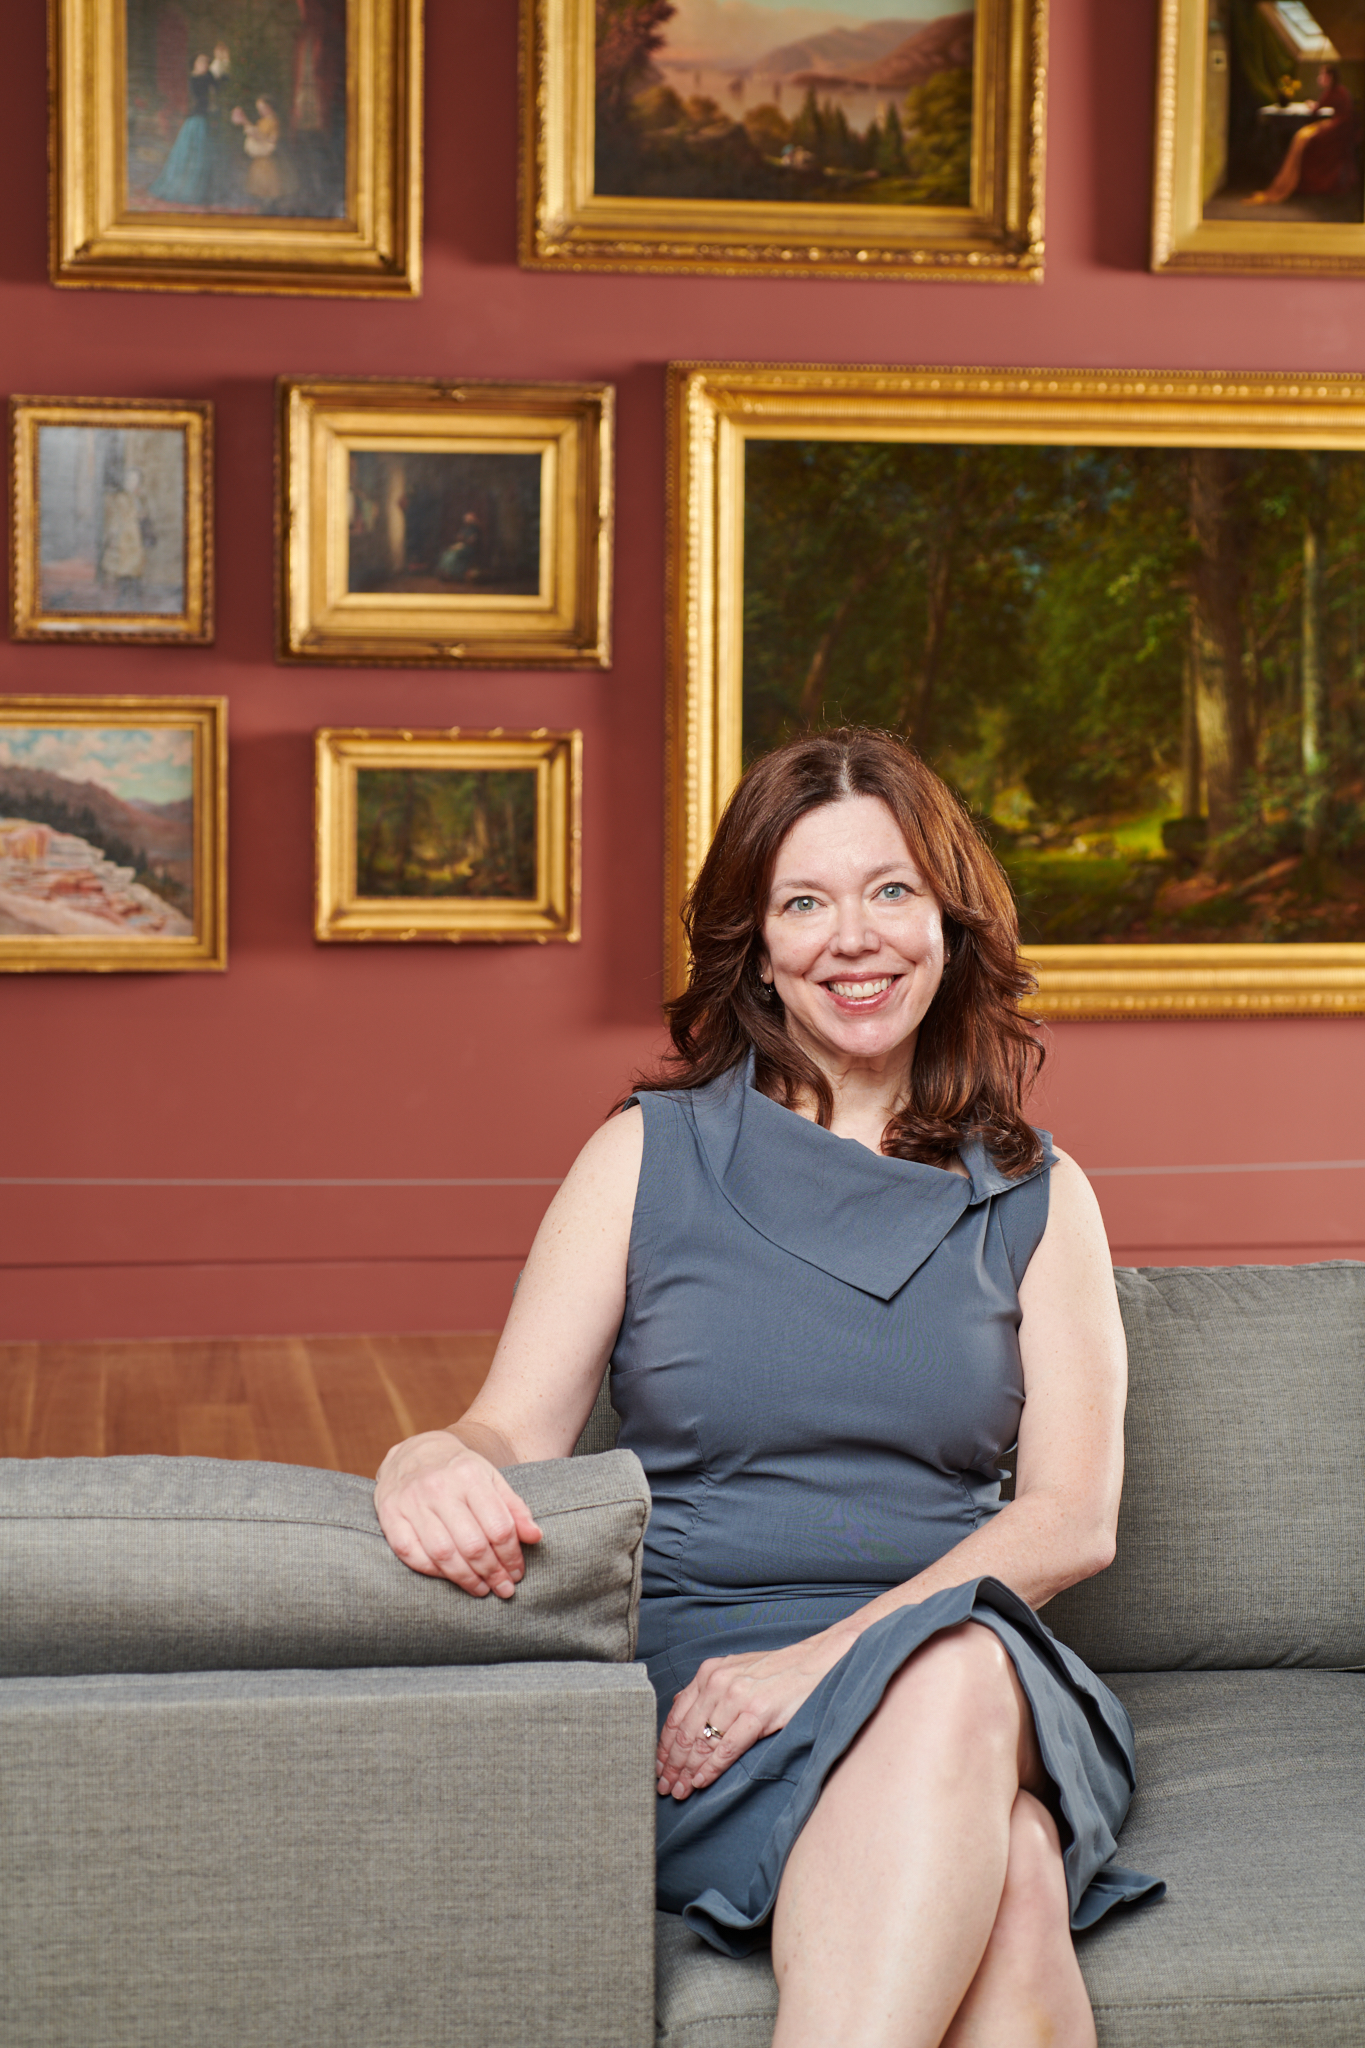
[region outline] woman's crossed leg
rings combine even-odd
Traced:
[[[1066,1887],[1056,1826],[1035,1794],[1046,1782],[1029,1705],[1007,1653],[991,1629],[970,1621],[936,1637],[909,1659],[827,1783],[787,1862],[773,1917],[773,1960],[781,1998],[773,2048],[1063,2048],[1094,2048],[1096,2031],[1070,1936]]]

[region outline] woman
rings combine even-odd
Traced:
[[[780,2001],[775,2048],[929,2048],[941,2042],[1093,2048],[1095,2034],[1070,1931],[1159,1886],[1111,1862],[1133,1781],[1131,1727],[1119,1702],[1035,1620],[1033,1608],[1111,1561],[1120,1481],[1124,1350],[1103,1230],[1085,1176],[1023,1121],[1019,1102],[1037,1055],[1021,1016],[1014,912],[1005,879],[954,797],[906,747],[856,729],[795,740],[751,767],[727,808],[688,905],[693,975],[672,1010],[673,1074],[646,1086],[583,1149],[539,1231],[484,1391],[456,1428],[410,1438],[383,1461],[375,1499],[387,1538],[407,1564],[509,1598],[540,1531],[498,1468],[570,1451],[610,1354],[613,1404],[652,1484],[639,1647],[659,1695],[659,1899],[718,1948],[741,1954],[771,1934]],[[1017,1495],[1000,1505],[998,1460],[1018,1438]]]
[[[1293,135],[1278,174],[1269,187],[1251,195],[1251,204],[1279,204],[1298,191],[1311,195],[1337,194],[1349,191],[1357,179],[1355,116],[1353,100],[1334,64],[1321,67],[1317,80],[1318,99],[1309,105],[1313,119]]]
[[[210,166],[208,113],[213,81],[209,57],[202,53],[193,58],[189,79],[191,111],[183,123],[160,174],[150,188],[151,195],[170,204],[190,208],[202,206],[208,197]]]

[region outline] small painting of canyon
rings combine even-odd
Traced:
[[[970,0],[894,0],[888,17],[869,19],[866,0],[827,0],[823,6],[790,6],[783,0],[598,0],[595,190],[599,193],[634,197],[966,208],[970,202],[975,10]]]
[[[194,732],[190,727],[64,726],[0,724],[0,936],[108,939],[191,938],[195,930],[194,809]]]

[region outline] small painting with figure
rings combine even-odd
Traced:
[[[347,0],[124,0],[127,59],[126,194],[130,212],[334,220],[347,213]]]
[[[352,449],[349,454],[348,591],[459,596],[536,597],[542,589],[542,456],[539,452],[384,451]]]
[[[1365,217],[1362,110],[1365,105],[1365,0],[1220,0],[1208,9],[1204,58],[1205,115],[1203,128],[1202,199],[1204,221],[1361,224]]]
[[[180,615],[185,609],[186,565],[186,449],[184,429],[41,423],[37,429],[39,602],[44,613],[96,617],[102,614]]]
[[[963,444],[751,438],[745,446],[743,752],[746,761],[808,725],[866,722],[906,734],[978,817],[1015,886],[1025,946],[1365,941],[1365,454],[1280,448]]]
[[[975,0],[894,0],[886,17],[871,18],[866,0],[831,0],[798,8],[783,0],[599,0],[596,57],[596,189],[599,194],[655,198],[967,208],[971,199]]]
[[[195,930],[194,785],[195,732],[191,726],[65,725],[1,722],[0,727],[0,934],[7,938],[83,938],[121,945],[150,938],[192,938]]]
[[[361,898],[466,898],[531,901],[537,894],[537,776],[534,768],[500,770],[360,767],[356,776],[356,897]]]

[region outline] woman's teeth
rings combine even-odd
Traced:
[[[833,993],[847,1001],[870,1000],[889,988],[894,980],[895,976],[887,976],[874,981],[843,982],[832,982],[828,985]]]

